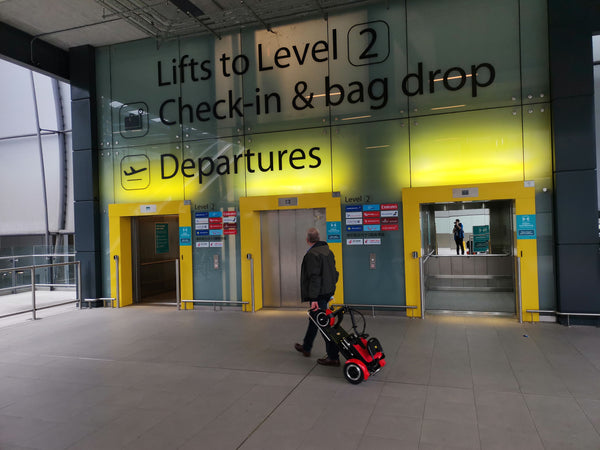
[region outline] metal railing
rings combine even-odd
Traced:
[[[8,268],[0,269],[0,272],[9,272],[18,271],[23,272],[30,271],[31,283],[23,286],[31,288],[31,293],[32,305],[31,309],[23,310],[0,315],[0,318],[10,317],[31,312],[33,320],[37,320],[36,312],[42,310],[74,303],[78,303],[81,305],[82,300],[81,285],[81,266],[79,261],[70,262],[36,265],[13,268]],[[77,298],[73,300],[63,301],[44,306],[38,306],[36,303],[36,281],[35,271],[40,269],[50,268],[75,265],[77,274],[75,286],[77,295]]]
[[[222,300],[180,300],[178,297],[177,302],[177,309],[180,310],[182,303],[190,303],[195,304],[193,303],[206,304],[213,304],[215,312],[217,309],[217,305],[221,306],[221,310],[223,306],[242,306],[251,303],[247,301],[240,301],[232,300],[234,301]],[[253,312],[254,310],[254,304],[253,306]]]
[[[567,316],[567,326],[570,326],[570,316],[599,317],[600,319],[600,313],[567,313],[561,312],[554,310],[537,310],[527,309],[526,312],[531,314],[531,323],[534,324],[533,318],[533,314],[552,314],[558,316]]]
[[[516,276],[517,280],[516,287],[516,304],[517,312],[519,323],[523,323],[522,299],[522,292],[521,269],[521,258],[518,256],[516,256]]]
[[[371,308],[372,312],[372,317],[375,317],[375,308],[380,309],[400,309],[404,310],[411,309],[416,309],[417,307],[413,305],[382,305],[364,304],[334,303],[329,304],[332,306],[346,306],[360,308]]]
[[[0,295],[16,294],[25,290],[29,290],[31,283],[28,279],[29,273],[22,268],[26,267],[47,265],[46,273],[40,276],[36,285],[39,287],[46,287],[52,290],[55,288],[76,287],[75,283],[68,283],[73,275],[67,268],[63,270],[54,270],[53,266],[63,262],[74,262],[75,253],[47,253],[34,251],[33,253],[0,256]]]

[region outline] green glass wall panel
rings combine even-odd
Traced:
[[[111,107],[112,137],[112,147],[175,142],[181,139],[181,128],[179,124],[179,114],[178,99],[180,95],[180,83],[175,83],[168,74],[173,64],[173,60],[178,61],[179,41],[162,42],[159,46],[155,40],[140,40],[110,47],[111,81],[110,97],[102,99],[108,101]],[[174,126],[166,125],[161,120],[161,115],[165,120],[176,122]],[[173,101],[164,106],[165,101]]]
[[[468,110],[504,106],[517,102],[520,96],[519,27],[518,0],[488,0],[476,1],[460,0],[456,1],[415,1],[407,3],[408,69],[410,76],[407,85],[411,115],[423,115],[440,113],[449,110]]]
[[[203,205],[203,209],[225,208],[236,206],[240,196],[245,195],[246,164],[244,157],[244,150],[239,137],[217,139],[188,142],[184,144],[184,159],[179,162],[180,171],[183,176],[184,196],[185,200],[191,200],[193,205]]]
[[[115,149],[113,160],[115,203],[130,203],[150,201],[162,201],[183,200],[184,177],[181,168],[184,158],[181,144],[165,144],[163,145],[150,145]]]
[[[550,91],[549,74],[548,25],[548,20],[546,6],[546,0],[529,0],[520,2],[520,39],[522,75],[521,83],[522,91],[521,101],[526,104],[548,100]]]
[[[193,260],[194,299],[201,300],[218,300],[241,301],[241,265],[239,231],[237,235],[194,237]],[[203,208],[199,210],[192,210],[192,220],[195,221],[196,213],[203,213],[207,210]],[[211,212],[229,210],[210,205]]]
[[[327,22],[320,19],[316,19],[273,28],[273,32],[265,30],[252,30],[244,31],[241,36],[243,53],[248,59],[249,70],[244,76],[244,102],[253,106],[247,108],[245,119],[246,131],[252,133],[264,132],[321,126],[329,122],[328,108],[322,95],[324,91],[324,82],[328,73],[328,61],[333,57],[328,36]]]
[[[510,107],[478,111],[430,116],[412,119],[410,123],[411,167],[411,183],[413,187],[474,183],[486,183],[523,180],[523,162],[521,108]]]
[[[273,133],[250,135],[246,137],[245,151],[246,167],[246,196],[281,195],[299,193],[331,192],[332,188],[331,177],[331,153],[330,132],[329,128],[322,128]]]
[[[110,275],[110,264],[114,264],[110,257],[110,242],[109,229],[108,206],[110,204],[115,203],[114,186],[114,179],[115,173],[113,161],[113,152],[109,149],[104,149],[99,151],[99,164],[98,168],[99,174],[99,188],[100,196],[99,203],[100,215],[101,237],[100,235],[102,254],[101,258],[102,264],[102,295],[107,298],[111,296]]]
[[[342,200],[351,198],[355,199],[360,198],[360,202],[379,202],[398,201],[401,197],[401,189],[410,186],[410,174],[408,120],[394,120],[373,123],[339,126],[332,128],[333,170],[333,190],[343,193]]]
[[[404,274],[402,221],[400,216],[400,231],[387,231],[379,233],[379,238],[375,233],[350,233],[344,230],[342,234],[344,243],[348,239],[356,239],[359,234],[364,239],[368,237],[381,240],[380,245],[344,245],[343,253],[344,263],[344,293],[346,303],[355,304],[394,305],[406,305]],[[371,263],[373,256],[375,260],[375,267],[371,268]]]
[[[361,207],[385,204],[398,204],[398,221],[401,222],[401,192],[402,188],[410,186],[409,141],[407,120],[398,119],[378,122],[338,126],[332,128],[333,170],[333,190],[341,192],[342,208],[342,241],[344,245],[344,277],[346,302],[358,304],[377,304],[392,305],[405,304],[404,285],[403,237],[401,223],[397,230],[367,232],[363,231],[348,231],[345,211],[347,207]],[[347,245],[358,240],[362,240],[363,245]],[[374,267],[370,264],[374,257]]]
[[[111,90],[111,79],[110,72],[111,68],[109,47],[103,47],[96,50],[95,54],[96,58],[96,94],[98,113],[98,149],[106,148],[108,149],[112,148],[112,122],[111,103],[112,99]]]
[[[551,135],[551,114],[550,105],[546,103],[523,105],[523,114],[524,179],[534,181],[536,192],[536,222],[538,265],[538,278],[540,309],[552,309],[554,304],[556,285],[555,287],[554,246],[553,205],[553,179],[551,151],[552,146]]]
[[[369,121],[405,117],[408,113],[408,99],[402,90],[402,80],[407,75],[406,57],[405,2],[403,0],[377,5],[371,5],[356,12],[334,15],[329,18],[330,37],[335,35],[338,57],[330,61],[328,90],[322,93],[330,97],[332,123],[336,125],[358,121]]]
[[[244,119],[248,109],[243,107],[244,101],[242,93],[242,77],[232,73],[226,58],[240,54],[241,46],[239,34],[230,34],[218,39],[207,37],[203,39],[191,38],[181,40],[179,51],[177,57],[178,65],[182,64],[184,77],[181,82],[181,69],[178,70],[182,104],[186,105],[182,116],[183,140],[211,139],[217,136],[230,136],[242,134],[244,127]],[[171,114],[179,109],[179,99],[176,103],[169,103],[167,111]]]

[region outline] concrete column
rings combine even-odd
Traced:
[[[82,283],[82,294],[84,298],[101,298],[101,264],[99,198],[97,136],[96,82],[95,69],[95,49],[89,45],[69,49],[70,64],[71,102],[73,129],[73,167],[75,242],[76,258],[81,261]]]
[[[598,203],[594,113],[594,93],[592,55],[592,35],[594,30],[600,30],[600,11],[593,2],[586,0],[548,0],[550,70],[551,84],[555,196],[554,201],[555,223],[555,246],[557,277],[558,310],[564,312],[589,312],[600,313],[600,240],[598,236]]]

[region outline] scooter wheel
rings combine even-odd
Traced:
[[[360,384],[364,379],[364,375],[363,371],[359,365],[355,363],[351,362],[347,362],[344,367],[344,375],[347,381],[353,384]]]
[[[322,328],[329,326],[330,320],[326,313],[322,311],[320,311],[316,316],[316,320],[319,326]]]

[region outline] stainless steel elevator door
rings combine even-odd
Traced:
[[[309,228],[314,227],[318,229],[322,240],[326,240],[326,220],[324,208],[306,209],[271,211],[261,211],[261,238],[263,301],[263,307],[301,307],[300,288],[300,271],[302,258],[308,249],[306,241],[306,233]]]

